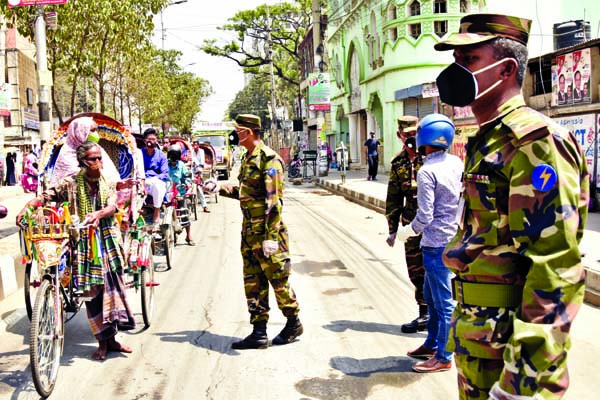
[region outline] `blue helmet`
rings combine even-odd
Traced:
[[[453,141],[455,131],[455,127],[452,121],[444,115],[440,114],[431,114],[421,120],[417,129],[416,139],[417,147],[418,148],[429,145],[430,146],[448,149],[451,145]]]

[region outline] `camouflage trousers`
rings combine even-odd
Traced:
[[[299,308],[295,293],[289,284],[289,278],[291,271],[291,265],[287,243],[287,234],[285,230],[280,232],[279,243],[279,251],[268,258],[264,257],[262,249],[262,243],[265,237],[265,233],[242,234],[241,252],[243,259],[244,289],[251,323],[259,321],[269,321],[269,283],[273,288],[277,304],[285,317],[298,316]]]
[[[503,359],[486,359],[455,353],[455,360],[458,372],[458,378],[459,400],[487,400],[492,386],[502,378],[502,387],[512,387],[510,391],[518,396],[525,396],[532,399],[535,393],[535,399],[559,399],[563,397],[567,389],[569,380],[566,362],[566,356],[561,358],[551,365],[549,369],[541,374],[543,382],[536,382],[536,379],[512,373],[504,369],[505,363]]]
[[[411,282],[415,287],[415,299],[418,305],[425,305],[427,304],[425,300],[423,290],[425,271],[423,264],[423,260],[422,251],[420,247],[421,235],[413,237],[409,237],[404,245],[405,252],[405,256],[409,278]]]

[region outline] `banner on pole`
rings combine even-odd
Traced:
[[[9,8],[21,6],[36,6],[51,5],[55,5],[66,4],[68,0],[8,0],[8,4]]]

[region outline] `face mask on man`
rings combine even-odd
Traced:
[[[512,60],[518,62],[513,58],[505,58],[476,71],[472,72],[458,63],[454,63],[450,65],[439,74],[436,81],[441,101],[446,104],[458,107],[464,107],[469,105],[474,101],[500,85],[503,81],[499,80],[479,94],[478,82],[475,76],[479,74],[495,67],[507,60]]]
[[[416,150],[416,138],[414,137],[410,137],[405,140],[404,141],[404,146],[409,149],[412,150]]]

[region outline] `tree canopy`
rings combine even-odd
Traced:
[[[220,29],[234,33],[236,38],[227,43],[220,45],[216,39],[205,40],[201,50],[210,55],[222,57],[229,59],[241,66],[245,73],[259,76],[268,77],[270,59],[268,37],[270,31],[272,48],[273,68],[277,81],[276,86],[277,101],[280,105],[288,107],[290,114],[294,114],[293,103],[298,93],[301,79],[299,64],[299,47],[309,27],[311,0],[295,0],[293,4],[285,2],[270,6],[262,5],[252,10],[245,10],[237,13]]]

